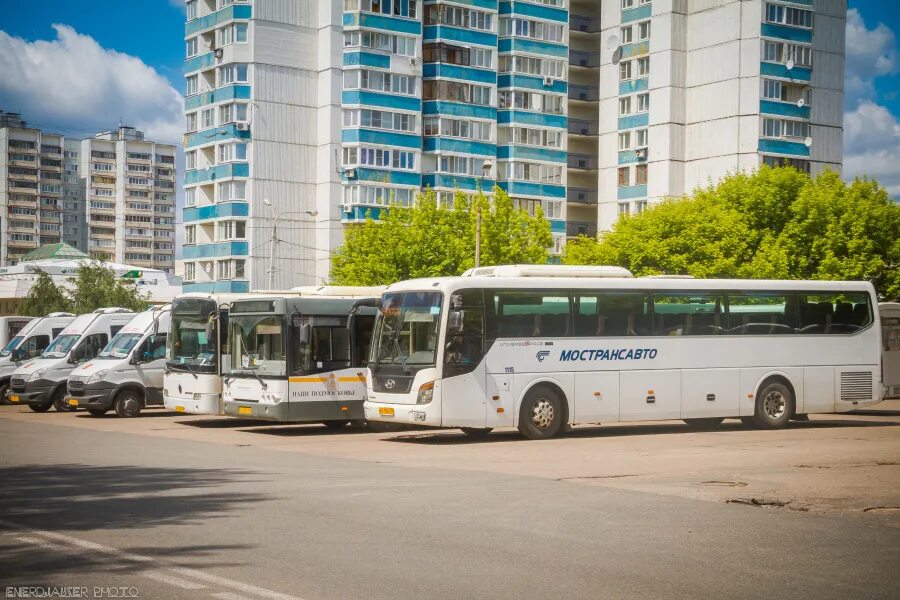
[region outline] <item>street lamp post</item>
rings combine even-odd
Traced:
[[[480,266],[481,239],[481,227],[482,217],[480,204],[476,206],[476,220],[475,243],[475,258],[474,265],[476,268]],[[490,174],[491,164],[489,161],[484,161],[482,168],[482,175],[479,181],[478,192],[483,193],[483,180]]]
[[[279,241],[277,234],[277,228],[278,220],[283,216],[290,214],[300,214],[314,217],[318,214],[317,211],[282,211],[275,216],[272,229],[271,238],[268,273],[269,279],[269,284],[268,289],[273,291],[275,284],[275,272],[274,263],[276,246]],[[266,206],[272,209],[272,203],[267,199],[262,200]]]

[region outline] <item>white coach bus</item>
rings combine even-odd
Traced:
[[[881,319],[883,348],[882,363],[882,377],[885,393],[885,398],[900,399],[900,303],[883,303],[878,306]]]
[[[235,300],[230,304],[228,339],[231,355],[223,360],[223,394],[225,415],[282,422],[321,422],[331,428],[341,428],[353,421],[362,421],[365,392],[365,369],[379,297],[384,288],[335,288],[322,288],[318,293],[307,295],[296,294],[264,296]]]
[[[472,436],[484,435],[494,428],[515,426],[528,439],[550,438],[568,424],[675,419],[702,427],[713,427],[729,416],[767,428],[779,428],[808,414],[844,412],[880,401],[881,332],[873,286],[865,282],[730,280],[698,280],[687,278],[632,278],[626,270],[607,267],[588,268],[507,266],[475,269],[462,276],[405,281],[389,286],[383,295],[370,356],[365,413],[367,420],[460,428]]]

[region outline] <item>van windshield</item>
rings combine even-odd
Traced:
[[[9,341],[9,342],[0,352],[0,357],[4,357],[9,356],[12,352],[19,344],[23,339],[24,336],[18,335]]]
[[[41,355],[40,358],[64,358],[81,337],[81,334],[64,334],[57,337],[45,350]]]
[[[126,358],[130,352],[140,340],[143,334],[141,333],[119,333],[114,337],[106,347],[102,350],[98,356],[99,359],[119,359]]]

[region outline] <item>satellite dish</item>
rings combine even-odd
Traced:
[[[786,61],[785,65],[787,70],[792,70],[794,67],[794,61],[791,59],[790,59]]]
[[[615,35],[611,35],[607,40],[607,45],[608,49],[613,50],[619,46],[619,38]]]
[[[621,61],[623,52],[621,46],[617,48],[616,49],[612,55],[612,59],[611,59],[613,64],[617,64]]]
[[[801,108],[805,106],[805,101],[803,98],[799,98],[797,102],[797,106]]]
[[[811,137],[806,137],[804,141],[805,146],[810,148],[813,142],[813,141]]]

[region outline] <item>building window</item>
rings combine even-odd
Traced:
[[[198,93],[198,75],[191,75],[193,76],[186,77],[185,93],[186,97]]]
[[[635,209],[635,213],[638,214],[644,212],[647,208],[647,200],[638,200],[634,202]]]
[[[622,10],[632,8],[634,5],[634,0],[621,0],[621,6]]]
[[[620,81],[626,81],[632,79],[632,61],[622,61],[619,66],[619,77]]]
[[[649,39],[650,35],[651,27],[651,22],[649,20],[638,23],[639,39],[643,41]]]
[[[619,167],[618,170],[618,187],[625,187],[630,186],[630,171],[629,167]]]
[[[197,18],[197,0],[192,0],[186,3],[186,20],[190,21]]]
[[[211,128],[215,126],[214,109],[210,108],[202,111],[201,116],[201,128],[206,129]]]
[[[640,148],[648,145],[648,129],[640,129],[635,132],[636,134],[636,146]]]
[[[192,244],[196,243],[196,225],[189,225],[185,227],[185,244]]]
[[[186,132],[191,133],[197,131],[197,113],[195,112],[193,113],[188,113],[186,116]]]
[[[768,3],[766,7],[766,22],[772,23],[781,24],[805,28],[812,28],[812,22],[813,18],[812,11]]]
[[[218,146],[217,161],[218,164],[234,161],[246,160],[247,156],[247,144],[241,143],[226,143]]]
[[[196,205],[196,188],[190,188],[185,190],[185,207],[191,207]]]
[[[629,96],[619,98],[619,115],[626,115],[631,114],[631,97]]]
[[[630,132],[622,132],[624,133],[619,133],[618,137],[619,141],[619,150],[628,150],[631,146],[631,139]]]
[[[245,239],[246,235],[246,221],[227,220],[218,222],[218,232],[217,241],[224,241],[236,239]]]
[[[622,44],[627,44],[632,42],[633,38],[633,31],[631,25],[624,27],[620,28],[620,35]]]
[[[646,185],[647,183],[648,165],[644,164],[640,164],[635,167],[635,185]]]
[[[217,197],[217,201],[220,202],[241,201],[246,200],[246,182],[235,180],[234,181],[224,182],[219,184],[217,189],[218,193]]]
[[[643,77],[649,75],[649,57],[646,57],[637,59],[638,71],[638,77]]]
[[[196,151],[189,151],[185,153],[185,170],[191,170],[196,168]]]
[[[248,81],[248,65],[240,63],[220,67],[218,71],[219,76],[218,81],[218,85],[221,86],[239,82],[243,83]]]
[[[198,41],[197,37],[193,37],[186,41],[186,57],[190,58],[198,54]]]
[[[630,213],[629,202],[618,202],[618,208],[617,212],[620,216],[624,215],[628,215]]]

